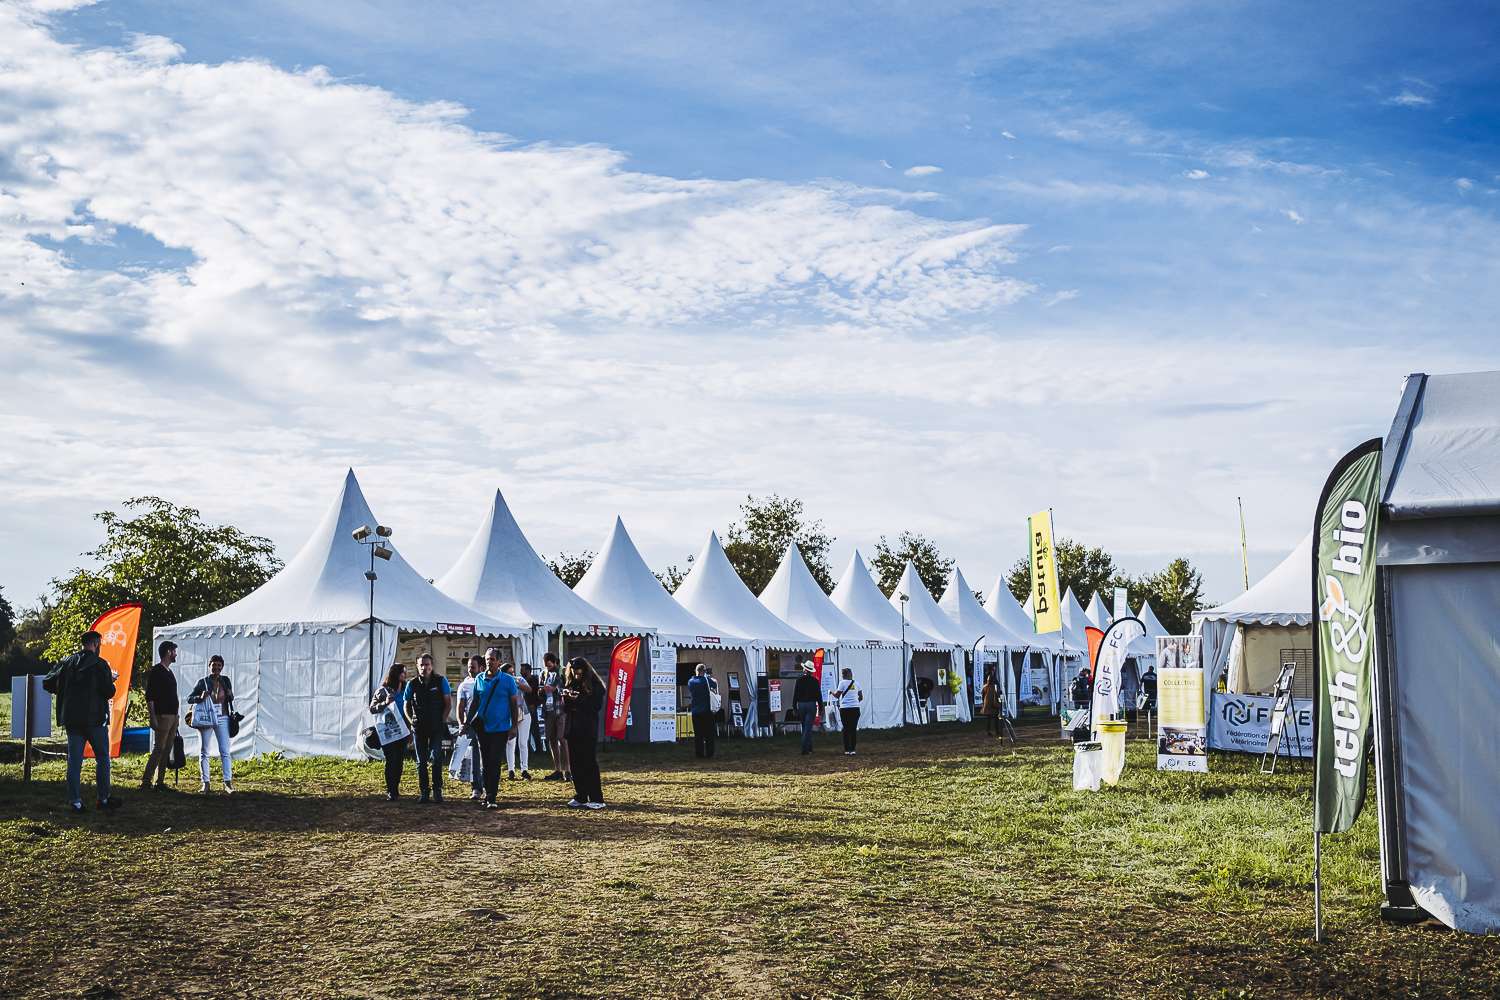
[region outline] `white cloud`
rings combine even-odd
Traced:
[[[1286,218],[1296,225],[1303,225],[1306,221],[1305,217],[1297,211],[1293,209],[1285,209],[1284,214]]]
[[[1046,299],[1043,303],[1044,308],[1050,308],[1062,303],[1070,301],[1077,298],[1080,293],[1078,289],[1066,289],[1057,292]]]
[[[1008,130],[1002,130],[1000,134],[1003,137],[1009,140],[1015,140],[1018,138],[1013,133]]]
[[[1473,189],[1475,183],[1472,179],[1465,177],[1460,177],[1453,182],[1460,192],[1467,192]]]
[[[882,167],[886,169],[893,169],[892,165],[885,159],[878,160]]]
[[[909,168],[904,171],[905,175],[909,177],[920,177],[934,175],[942,172],[942,168],[934,165],[917,165]]]
[[[1432,98],[1424,94],[1417,93],[1408,89],[1396,95],[1387,99],[1385,103],[1402,107],[1413,108],[1426,107],[1433,104]]]
[[[1209,173],[1202,169],[1195,168],[1185,171],[1183,175],[1188,179],[1197,181],[1206,179],[1210,177]]]

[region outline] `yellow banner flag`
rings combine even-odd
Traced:
[[[1031,579],[1034,631],[1039,634],[1061,631],[1062,626],[1058,579],[1052,529],[1051,510],[1045,510],[1028,517],[1028,543],[1030,551]]]
[[[91,627],[101,634],[100,654],[115,674],[115,692],[111,701],[109,722],[110,756],[117,758],[120,754],[137,639],[143,606],[138,603],[128,603],[104,612]],[[92,747],[85,746],[85,756],[92,756]]]

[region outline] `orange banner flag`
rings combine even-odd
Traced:
[[[120,755],[136,646],[143,606],[136,601],[113,608],[99,616],[91,628],[101,634],[100,655],[115,673],[115,693],[111,700],[109,725],[110,735],[110,756],[114,758]],[[85,745],[85,756],[93,757],[92,748]]]
[[[1103,630],[1092,626],[1086,626],[1085,631],[1088,649],[1088,667],[1091,676],[1105,634]]]

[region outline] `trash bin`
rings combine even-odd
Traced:
[[[149,727],[125,727],[122,732],[121,753],[136,753],[140,754],[149,753],[151,748],[151,731]]]
[[[1106,783],[1112,785],[1117,784],[1125,763],[1125,743],[1127,724],[1126,720],[1104,720],[1099,723],[1099,741],[1102,746],[1101,779]]]

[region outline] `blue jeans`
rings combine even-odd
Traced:
[[[813,726],[818,706],[817,702],[807,701],[809,702],[797,702],[796,707],[801,727],[801,748],[804,753],[812,752],[813,746]]]
[[[420,795],[429,795],[429,771],[432,791],[440,796],[442,792],[444,764],[443,759],[443,732],[425,732],[419,729],[415,734],[415,741]]]
[[[91,745],[95,753],[96,765],[96,798],[102,802],[110,797],[110,770],[109,737],[107,724],[81,730],[67,729],[68,754],[67,763],[67,783],[71,803],[81,803],[81,776],[85,744]]]

